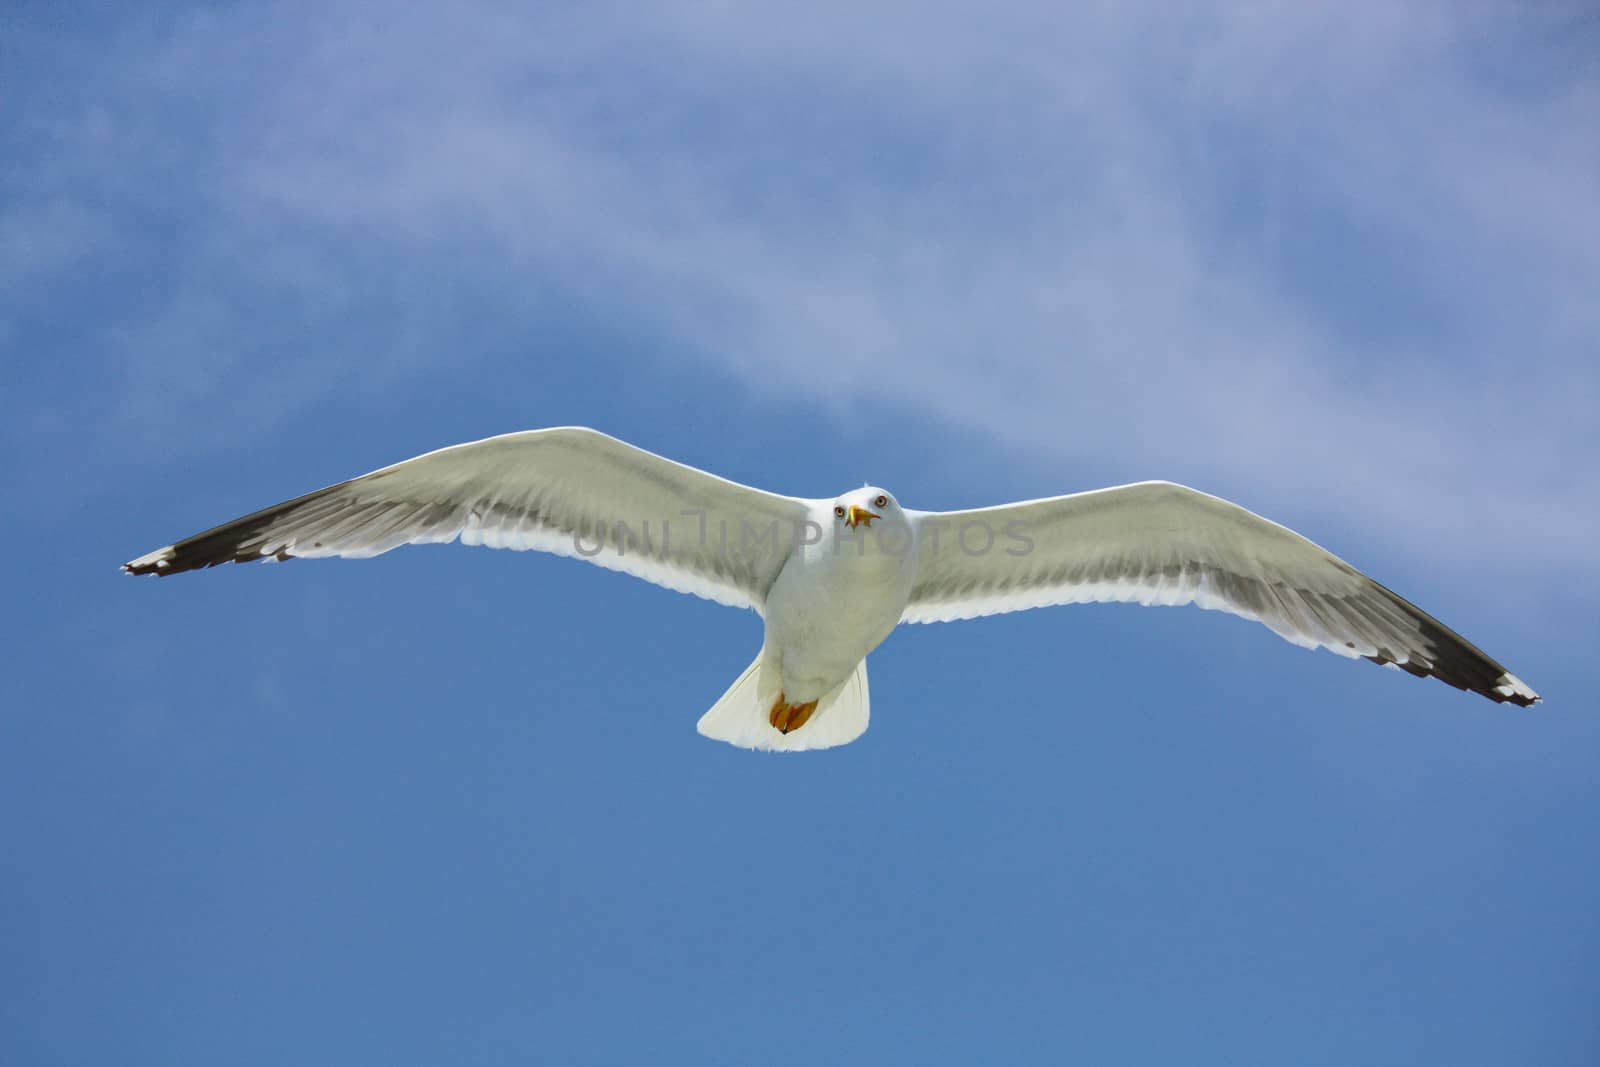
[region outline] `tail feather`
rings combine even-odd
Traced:
[[[834,747],[853,741],[866,730],[869,720],[869,690],[865,659],[859,664],[849,678],[819,700],[817,708],[803,726],[784,734],[770,724],[769,713],[782,688],[779,672],[759,655],[696,725],[700,734],[744,748],[775,751],[799,751]]]

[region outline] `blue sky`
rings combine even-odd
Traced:
[[[1600,1053],[1600,729],[1596,709],[1600,280],[1600,22],[1586,4],[1027,5],[816,4],[803,19],[781,7],[459,4],[418,10],[337,2],[199,6],[13,5],[0,38],[0,429],[6,448],[9,667],[0,682],[0,1061],[23,1063],[931,1062],[1592,1064]],[[897,632],[872,658],[873,728],[844,750],[783,759],[700,739],[692,725],[758,648],[759,619],[566,560],[450,547],[135,582],[115,564],[215,522],[436,446],[513,429],[584,423],[728,477],[801,496],[828,496],[872,480],[915,508],[962,507],[1162,476],[1225,495],[1304,532],[1461,630],[1547,697],[1530,713],[1283,643],[1260,627],[1196,610],[1076,607]]]

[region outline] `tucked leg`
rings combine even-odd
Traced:
[[[797,705],[789,704],[781,692],[769,713],[769,723],[784,734],[800,728],[807,722],[817,707],[817,700]]]
[[[809,702],[791,707],[789,723],[784,733],[794,731],[804,726],[816,709],[819,701],[814,700]]]

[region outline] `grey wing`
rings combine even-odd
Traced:
[[[806,502],[748,487],[666,459],[587,428],[558,428],[509,434],[438,450],[290,500],[169,545],[122,565],[128,573],[168,575],[224,563],[326,556],[367,557],[407,544],[454,541],[576,557],[680,591],[758,612],[807,515]]]
[[[1067,603],[1122,601],[1153,605],[1193,604],[1259,621],[1290,642],[1396,666],[1490,698],[1526,706],[1539,701],[1537,694],[1493,659],[1427,613],[1298,534],[1227,501],[1169,482],[1149,482],[1053,498],[961,512],[916,513],[923,545],[918,574],[903,622],[937,622]],[[962,529],[976,526],[986,532],[956,541]]]

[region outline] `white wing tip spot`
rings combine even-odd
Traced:
[[[1516,676],[1507,671],[1500,676],[1494,688],[1495,693],[1505,697],[1517,696],[1532,702],[1537,702],[1541,700],[1540,696]]]
[[[169,545],[121,565],[121,569],[127,573],[138,573],[153,567],[159,570],[169,567],[174,554],[174,545]]]

